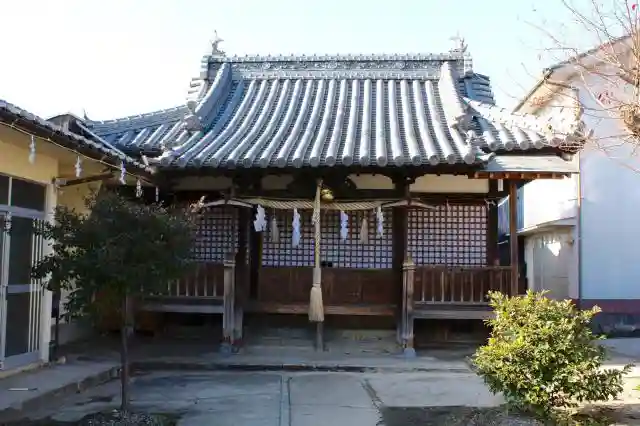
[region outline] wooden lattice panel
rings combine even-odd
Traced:
[[[294,248],[292,243],[293,221],[293,212],[288,210],[267,210],[267,230],[263,232],[262,263],[263,266],[276,266],[280,267],[293,266],[313,266],[314,258],[313,226],[311,223],[311,211],[299,210],[301,229],[301,238],[299,246]],[[278,227],[278,241],[274,242],[271,235],[272,219],[275,214]]]
[[[383,269],[392,267],[392,210],[383,210],[384,219],[382,236],[377,236],[377,225],[375,212],[369,211],[356,211],[348,213],[348,234],[346,240],[342,241],[340,234],[340,213],[336,211],[330,211],[323,214],[322,229],[322,260],[330,263],[328,266],[350,268],[362,268]],[[368,224],[368,242],[364,243],[360,242],[360,232],[362,224],[362,219],[366,216]]]
[[[227,256],[234,255],[238,248],[238,212],[236,208],[232,207],[217,207],[203,212],[198,219],[197,232],[195,240],[194,253],[194,260],[205,262],[223,262]]]
[[[377,227],[375,213],[371,211],[348,212],[349,219],[347,240],[342,241],[340,234],[340,213],[336,211],[323,211],[321,218],[321,261],[328,267],[361,268],[392,268],[392,248],[391,211],[387,209],[384,213],[383,236],[377,236]],[[269,226],[264,234],[262,266],[313,266],[314,260],[314,228],[311,222],[311,211],[299,211],[301,218],[301,238],[300,245],[294,248],[292,244],[292,228],[293,212],[284,210],[267,212]],[[369,241],[364,244],[360,242],[360,229],[363,216],[367,214],[369,233]],[[279,237],[277,242],[272,241],[271,234],[271,217],[275,214],[278,225]]]
[[[410,209],[408,215],[408,249],[415,263],[419,265],[486,265],[487,228],[487,216],[486,205],[476,204],[478,205],[436,205],[434,209]]]

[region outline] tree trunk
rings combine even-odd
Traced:
[[[128,344],[130,321],[130,306],[129,295],[124,295],[122,306],[121,347],[121,411],[125,412],[129,410],[129,384],[130,384]]]

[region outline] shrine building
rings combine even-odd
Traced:
[[[486,319],[491,315],[486,296],[491,289],[512,295],[525,291],[526,285],[519,269],[516,224],[516,188],[534,179],[560,179],[578,171],[571,156],[584,138],[579,112],[572,121],[512,113],[495,105],[489,77],[475,71],[465,44],[445,53],[407,54],[276,56],[230,56],[219,50],[219,39],[202,59],[198,75],[190,81],[187,100],[173,108],[105,121],[67,116],[54,118],[72,130],[115,147],[155,169],[152,180],[141,182],[143,198],[183,204],[201,200],[204,207],[193,258],[197,265],[189,276],[169,286],[167,294],[146,300],[141,309],[158,315],[173,312],[223,315],[224,340],[231,345],[240,346],[248,321],[264,321],[270,317],[311,320],[315,345],[329,345],[322,326],[379,320],[397,331],[398,344],[410,353],[413,347],[414,323],[419,320]],[[509,196],[511,235],[508,255],[500,262],[497,237],[497,201]]]

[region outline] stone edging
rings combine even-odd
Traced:
[[[0,423],[14,420],[19,416],[26,411],[34,411],[40,408],[45,402],[49,402],[53,398],[62,397],[81,392],[108,382],[118,377],[120,372],[120,366],[115,366],[101,372],[67,384],[61,387],[53,389],[43,392],[32,398],[26,399],[20,403],[0,411]]]
[[[348,364],[326,363],[259,363],[202,362],[166,361],[158,360],[156,361],[137,361],[132,363],[131,367],[132,371],[143,372],[166,370],[171,371],[218,371],[275,372],[334,372],[367,373],[386,372],[384,373],[434,372],[471,373],[471,368],[436,368],[412,366],[369,366]]]

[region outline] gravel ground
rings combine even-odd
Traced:
[[[381,421],[369,426],[544,426],[545,424],[528,416],[513,411],[509,412],[505,407],[480,408],[470,407],[380,407]],[[176,415],[164,415],[141,413],[133,413],[125,415],[115,410],[110,412],[93,414],[87,416],[81,420],[68,422],[46,419],[14,422],[0,426],[177,426],[180,417]],[[620,407],[590,407],[574,417],[576,426],[593,426],[604,425],[625,426],[640,425],[640,413]]]
[[[3,426],[174,426],[177,421],[176,416],[171,416],[143,413],[125,413],[115,410],[110,412],[93,414],[87,416],[81,420],[72,422],[65,422],[48,419],[44,419],[35,421],[20,421]]]
[[[543,424],[528,417],[514,413],[510,413],[502,407],[494,408],[448,407],[411,408],[389,407],[382,409],[382,414],[384,426],[506,426],[538,426]]]

